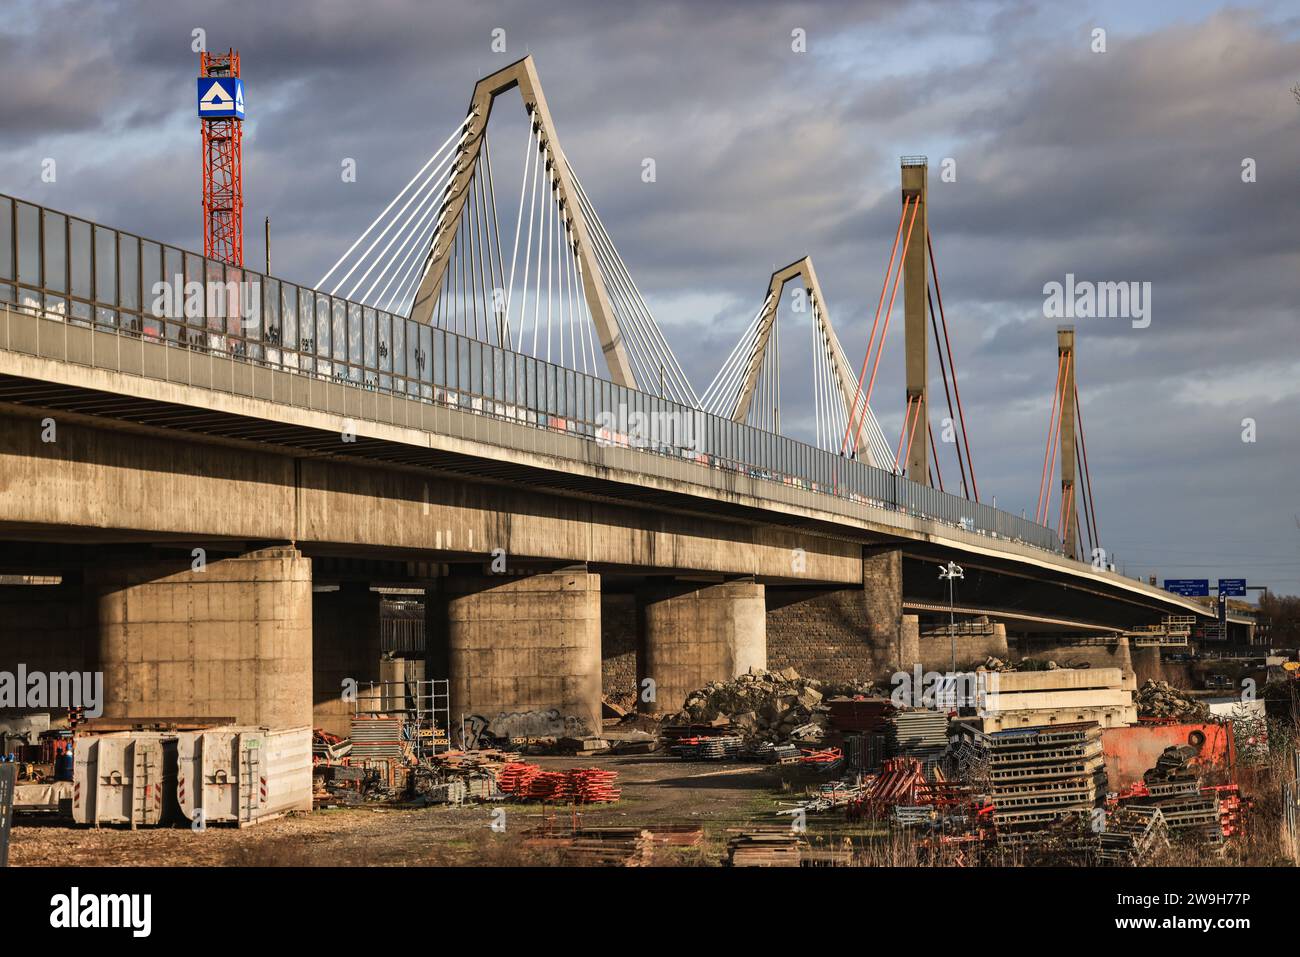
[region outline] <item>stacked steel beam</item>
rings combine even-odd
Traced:
[[[890,719],[889,726],[890,748],[892,754],[920,760],[927,780],[935,780],[939,777],[937,771],[948,744],[948,730],[949,720],[946,712],[926,709],[899,710]]]

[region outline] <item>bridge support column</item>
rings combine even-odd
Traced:
[[[342,736],[349,735],[354,703],[344,699],[344,682],[351,681],[364,688],[368,682],[380,681],[380,595],[369,590],[368,583],[343,582],[337,591],[321,591],[312,594],[313,725]]]
[[[1131,655],[1132,667],[1139,685],[1148,680],[1161,681],[1166,679],[1160,646],[1146,646],[1132,649]]]
[[[639,665],[638,688],[647,677],[654,682],[654,701],[644,701],[645,694],[638,693],[638,709],[651,713],[680,711],[688,693],[714,680],[729,680],[753,668],[760,669],[767,667],[765,589],[762,584],[740,581],[715,584],[681,582],[645,588],[638,596],[641,653]]]
[[[238,723],[284,728],[310,725],[312,718],[311,562],[292,547],[273,547],[209,562],[197,571],[189,561],[104,562],[86,569],[87,593],[94,613],[98,666],[103,673],[106,717],[187,716],[231,717]]]
[[[599,732],[601,725],[600,577],[581,568],[519,577],[451,575],[429,590],[426,617],[429,652],[428,678],[448,677],[452,725],[457,726],[463,716],[497,736],[556,736]]]
[[[902,615],[902,558],[898,549],[864,550],[862,586],[846,588],[769,587],[767,591],[767,623],[770,667],[777,669],[789,666],[809,677],[835,681],[884,678],[898,670],[910,670],[920,658],[917,616]]]

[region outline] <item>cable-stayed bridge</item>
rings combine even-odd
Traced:
[[[603,680],[657,688],[646,708],[675,711],[685,690],[758,664],[790,665],[835,676],[881,676],[919,662],[947,663],[949,643],[926,634],[943,595],[933,565],[954,559],[966,567],[959,605],[990,620],[965,657],[1007,650],[1007,640],[1158,674],[1158,650],[1129,648],[1125,632],[1175,614],[1205,615],[1203,606],[1117,574],[1097,558],[1096,524],[1086,479],[1079,483],[1090,549],[1079,542],[1074,470],[1084,451],[1063,338],[1037,522],[980,502],[930,236],[923,161],[905,157],[899,225],[867,346],[856,376],[808,256],[772,274],[752,320],[702,392],[690,382],[562,147],[530,58],[479,81],[463,121],[314,286],[260,274],[13,197],[0,199],[0,572],[58,582],[3,591],[15,610],[0,650],[66,664],[94,660],[105,669],[109,715],[219,714],[258,724],[338,726],[349,711],[338,682],[371,677],[378,665],[378,588],[422,592],[427,625],[425,667],[452,680],[453,709],[479,715],[551,711],[589,728],[598,721]],[[811,332],[812,441],[782,433],[781,329],[804,321]],[[906,419],[896,444],[884,435],[870,403],[900,289],[907,360]],[[944,490],[929,408],[929,343],[934,341],[956,441],[957,495]],[[510,183],[487,129],[500,97],[520,93],[525,141]],[[1061,502],[1055,527],[1047,525],[1056,457],[1059,449]],[[781,314],[784,289],[792,283],[799,310]]]

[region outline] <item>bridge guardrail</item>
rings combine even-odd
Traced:
[[[223,263],[0,194],[0,305],[50,322],[116,334],[119,343],[154,342],[383,393],[390,393],[653,454],[664,455],[838,497],[867,506],[923,518],[1060,553],[1062,544],[1052,528],[909,480],[894,473],[784,437],[459,334]],[[60,354],[66,361],[94,366],[94,355],[69,355],[66,348]],[[143,357],[129,369],[146,374]],[[2,345],[11,350],[7,320]]]

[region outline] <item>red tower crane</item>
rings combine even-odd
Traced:
[[[202,132],[203,178],[204,252],[208,258],[243,267],[242,123],[245,117],[239,53],[233,49],[223,53],[201,52],[198,86],[198,112]]]

